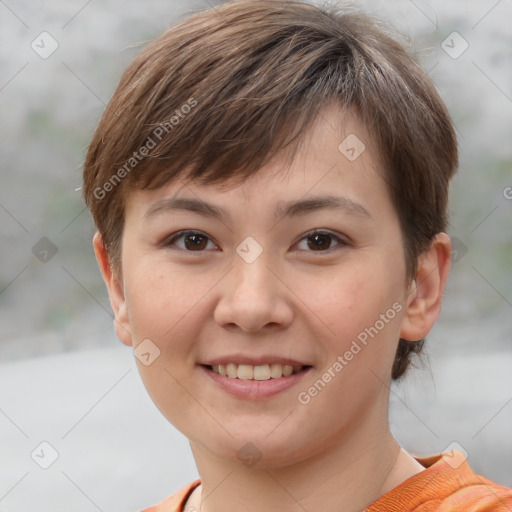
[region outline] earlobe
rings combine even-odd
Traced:
[[[132,346],[132,339],[129,321],[127,312],[123,286],[119,281],[118,277],[114,274],[109,257],[100,234],[96,233],[93,239],[93,244],[95,253],[102,276],[107,288],[114,317],[114,327],[117,335],[121,342],[128,346]]]
[[[418,269],[414,280],[411,284],[407,296],[400,337],[410,341],[416,341],[425,338],[439,316],[443,294],[451,262],[451,244],[450,239],[446,233],[439,233],[433,241],[429,249],[418,258]]]

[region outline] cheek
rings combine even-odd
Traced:
[[[389,364],[389,359],[393,358],[400,331],[401,289],[402,283],[399,273],[392,269],[386,267],[383,260],[375,260],[372,265],[362,258],[360,264],[340,269],[336,274],[326,273],[323,279],[321,274],[312,279],[310,285],[301,289],[302,296],[307,298],[306,303],[322,322],[326,334],[323,338],[325,352],[327,359],[321,363],[328,366],[333,363],[338,355],[343,355],[347,351],[358,352],[352,359],[358,359],[363,364],[377,367]]]
[[[201,311],[201,300],[213,286],[212,279],[205,275],[196,275],[192,273],[167,269],[162,272],[157,264],[149,266],[139,266],[136,272],[132,272],[130,281],[126,283],[126,293],[128,313],[133,331],[138,337],[147,337],[168,344],[178,345],[176,334],[183,338],[183,331],[199,324],[198,319],[191,321],[192,317],[199,315]]]
[[[192,387],[192,374],[196,359],[196,347],[200,332],[208,320],[200,299],[207,294],[212,285],[206,277],[202,278],[191,273],[172,271],[160,272],[155,264],[144,266],[139,264],[125,284],[128,312],[134,340],[134,347],[148,339],[155,344],[159,351],[158,356],[148,366],[137,360],[138,371],[149,395],[162,414],[180,430],[186,431],[190,415],[184,415],[182,411],[196,411],[197,405],[187,390]]]
[[[388,384],[400,332],[401,304],[399,300],[398,283],[390,272],[384,274],[378,265],[372,270],[366,265],[364,271],[342,273],[311,295],[311,303],[323,322],[329,326],[329,332],[321,336],[319,331],[318,340],[323,346],[321,365],[314,377],[301,388],[302,394],[299,398],[301,404],[306,404],[306,410],[312,415],[322,417],[324,429],[348,427],[351,421],[374,404],[381,404],[384,412],[387,402]]]

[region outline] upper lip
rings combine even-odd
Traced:
[[[225,365],[230,363],[251,365],[254,366],[258,366],[268,364],[277,364],[295,366],[309,366],[308,364],[293,359],[277,356],[270,356],[272,355],[265,356],[261,355],[257,356],[250,356],[238,354],[213,358],[199,364],[202,364],[207,366],[220,365]]]

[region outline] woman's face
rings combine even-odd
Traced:
[[[312,456],[347,437],[363,425],[387,425],[387,409],[391,369],[403,324],[408,294],[404,256],[404,247],[399,222],[370,141],[356,117],[346,117],[339,127],[340,112],[330,108],[319,117],[291,167],[285,168],[282,160],[276,158],[241,185],[226,187],[173,182],[159,189],[132,192],[127,198],[119,305],[116,315],[119,337],[135,349],[140,373],[150,396],[166,418],[195,444],[225,460],[258,459],[260,464],[283,465]]]

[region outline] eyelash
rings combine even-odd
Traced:
[[[349,245],[349,242],[341,237],[327,230],[322,230],[316,229],[304,234],[297,242],[293,244],[294,246],[307,239],[317,235],[327,236],[338,243],[333,247],[329,247],[328,249],[315,251],[311,250],[304,252],[310,252],[329,253],[337,247]],[[208,239],[208,242],[213,242],[209,236],[200,231],[189,230],[186,230],[176,233],[162,243],[162,247],[171,247],[180,239],[188,235],[199,235]],[[205,252],[205,250],[193,251],[180,247],[176,249],[191,253],[197,252],[200,253]]]

